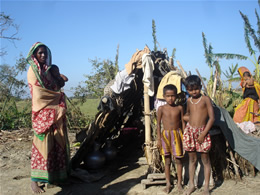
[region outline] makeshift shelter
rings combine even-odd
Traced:
[[[184,105],[186,99],[184,90],[182,86],[183,79],[187,75],[178,61],[179,69],[173,65],[173,60],[169,58],[166,51],[151,52],[147,46],[143,50],[135,52],[130,61],[126,64],[125,69],[117,74],[115,79],[110,82],[104,90],[104,97],[100,99],[99,111],[96,115],[94,120],[87,129],[77,135],[83,135],[83,138],[77,138],[81,142],[81,146],[71,160],[72,168],[76,168],[80,166],[86,157],[92,150],[94,142],[98,142],[103,146],[107,139],[117,139],[122,132],[122,129],[135,121],[142,122],[145,127],[145,135],[144,146],[147,162],[150,166],[150,172],[160,172],[163,168],[158,150],[155,143],[156,137],[156,107],[164,104],[162,100],[162,93],[156,93],[164,87],[160,84],[174,83],[178,89],[178,95],[177,104]],[[227,175],[232,178],[233,176],[240,178],[241,175],[249,173],[246,166],[242,167],[239,163],[237,165],[238,158],[244,165],[247,163],[253,169],[249,172],[254,172],[254,165],[259,171],[260,167],[260,139],[244,134],[236,125],[226,110],[220,107],[214,106],[216,118],[214,126],[210,131],[212,138],[212,149],[210,153],[214,178],[221,179]]]

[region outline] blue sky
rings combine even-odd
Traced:
[[[235,53],[250,56],[244,40],[244,24],[239,12],[239,10],[248,16],[252,26],[256,29],[256,24],[255,9],[260,10],[257,1],[202,1],[89,1],[10,1],[1,0],[1,11],[13,18],[15,23],[20,26],[18,36],[22,39],[14,44],[5,40],[1,40],[1,47],[4,47],[9,54],[1,58],[1,64],[5,64],[14,65],[20,54],[26,56],[33,43],[40,41],[47,45],[51,49],[53,56],[53,63],[60,67],[60,71],[68,77],[69,81],[65,87],[65,92],[71,95],[70,88],[77,86],[79,82],[84,80],[84,74],[92,74],[91,65],[88,59],[95,59],[95,58],[115,60],[116,48],[119,43],[119,64],[120,70],[124,70],[124,65],[128,62],[137,49],[142,50],[146,44],[153,50],[152,25],[152,18],[156,21],[157,39],[162,49],[166,47],[170,56],[174,47],[176,50],[176,60],[179,60],[185,70],[195,74],[195,68],[199,69],[202,76],[208,78],[209,74],[209,68],[205,62],[204,51],[202,43],[202,32],[205,33],[208,43],[212,44],[214,53]],[[240,66],[246,66],[253,72],[254,66],[251,61],[220,60],[222,70],[226,71],[230,65],[238,62]],[[26,74],[21,76],[26,78]]]

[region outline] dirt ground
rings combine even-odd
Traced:
[[[132,195],[137,194],[143,195],[158,194],[166,194],[162,191],[164,187],[163,185],[155,185],[149,186],[144,190],[141,184],[141,180],[146,178],[146,174],[147,168],[146,161],[143,155],[142,149],[137,147],[130,153],[119,156],[116,160],[111,163],[106,165],[103,169],[95,172],[85,172],[90,180],[97,180],[94,182],[83,182],[79,180],[72,180],[71,184],[62,187],[44,188],[46,190],[46,194],[69,195],[102,194],[128,194]],[[12,132],[4,131],[0,131],[0,195],[12,195],[19,194],[24,195],[31,194],[30,183],[30,159],[32,139],[32,132],[29,130],[17,130]],[[256,177],[246,176],[242,181],[226,180],[222,183],[211,186],[211,194],[216,195],[248,195],[260,195],[260,173]],[[201,188],[192,193],[195,195],[203,193]],[[70,136],[70,142],[74,139],[75,134],[71,133]],[[179,194],[174,188],[170,194]],[[72,154],[76,151],[72,147]]]

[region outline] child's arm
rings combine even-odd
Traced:
[[[189,97],[187,101],[187,106],[185,116],[184,114],[183,118],[186,123],[189,122],[189,116],[190,112],[189,107],[189,102],[188,104]]]
[[[162,112],[162,107],[161,105],[158,109],[157,116],[157,146],[160,150],[161,148],[161,126]]]
[[[254,80],[251,76],[251,78],[243,81],[242,87],[249,88],[254,88]]]
[[[183,113],[184,113],[183,109],[185,109],[181,106],[180,105],[181,113],[181,118],[182,128],[181,128],[183,133],[184,130],[185,128],[184,116]]]
[[[203,143],[205,137],[212,126],[215,120],[214,112],[212,104],[210,98],[206,96],[204,96],[207,108],[208,116],[209,119],[208,120],[204,130],[200,135],[201,136],[199,136],[197,141],[200,143]]]

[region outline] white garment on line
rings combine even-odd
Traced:
[[[144,73],[143,77],[143,81],[144,85],[146,85],[148,88],[148,94],[149,96],[153,96],[154,94],[154,80],[153,76],[154,64],[151,58],[151,55],[149,54],[144,54],[142,57],[142,69]]]
[[[134,78],[135,78],[135,74],[130,74],[129,76],[126,70],[127,69],[125,69],[120,72],[118,72],[115,78],[115,82],[114,83],[110,88],[117,94],[119,94],[124,91],[130,88],[130,85]]]

